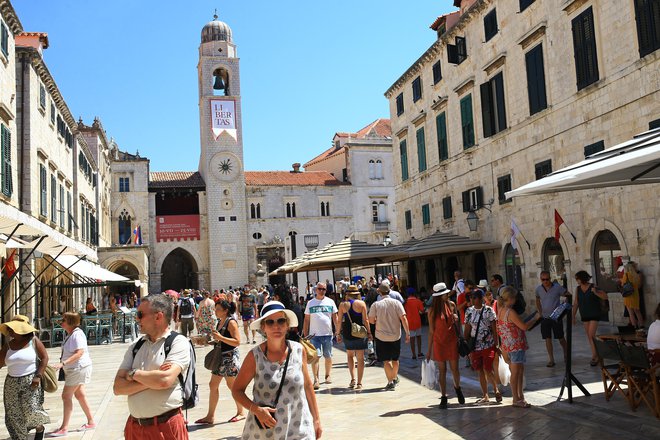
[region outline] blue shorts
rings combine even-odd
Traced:
[[[332,339],[332,335],[325,336],[315,336],[311,338],[311,342],[317,350],[318,357],[331,358],[332,356],[332,346],[333,348]]]
[[[510,362],[513,363],[518,364],[522,364],[526,363],[526,351],[524,350],[517,350],[507,353],[509,354]]]

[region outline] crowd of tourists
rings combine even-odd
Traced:
[[[124,430],[125,439],[188,439],[187,426],[183,411],[199,401],[194,381],[195,345],[214,344],[204,359],[204,367],[211,371],[207,414],[194,423],[217,424],[216,413],[223,378],[237,408],[229,423],[244,421],[243,438],[321,439],[322,427],[315,391],[323,384],[333,384],[333,348],[339,345],[345,349],[350,380],[346,386],[358,393],[363,390],[365,365],[382,365],[385,376],[383,391],[397,390],[402,343],[409,344],[413,360],[436,363],[440,393],[439,409],[448,409],[449,399],[446,375],[449,369],[458,406],[467,403],[461,386],[460,357],[478,374],[481,391],[474,403],[489,404],[492,396],[498,404],[502,401],[502,385],[498,371],[502,362],[510,369],[510,390],[514,407],[529,408],[522,391],[528,341],[525,333],[539,324],[548,354],[547,368],[556,366],[552,339],[558,340],[565,360],[567,351],[562,317],[575,320],[578,310],[588,338],[595,331],[605,293],[591,282],[589,274],[581,270],[574,275],[578,284],[574,298],[544,270],[540,275],[540,283],[535,291],[536,312],[528,313],[524,296],[497,275],[476,284],[455,271],[453,285],[438,281],[431,290],[407,288],[402,293],[396,276],[314,283],[301,295],[286,286],[241,287],[211,292],[184,290],[178,294],[151,294],[135,302],[142,337],[128,347],[114,380],[113,393],[127,396],[129,414]],[[12,439],[25,440],[30,430],[36,430],[35,439],[42,439],[50,419],[44,408],[44,391],[53,380],[63,381],[62,397],[63,417],[59,427],[46,435],[54,438],[68,435],[74,397],[88,420],[78,430],[94,429],[96,425],[85,394],[85,385],[91,381],[92,365],[79,313],[66,312],[61,323],[66,333],[59,361],[52,362],[27,317],[19,315],[0,326],[7,342],[0,352],[0,367],[8,366],[4,389],[5,423]],[[660,304],[649,333],[648,349],[660,348]],[[428,322],[428,345],[422,348],[421,329]],[[242,360],[238,348],[242,343],[254,345]],[[252,393],[245,392],[252,382]],[[631,273],[627,279],[637,282]]]

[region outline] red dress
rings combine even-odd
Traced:
[[[453,313],[448,305],[445,305],[445,311],[434,317],[433,346],[433,359],[439,362],[458,360],[459,356],[458,351],[458,338],[456,332],[455,322]]]

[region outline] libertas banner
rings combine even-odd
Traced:
[[[211,108],[211,127],[216,140],[218,139],[223,132],[227,133],[235,140],[237,140],[237,136],[235,112],[235,102],[231,100],[212,99],[210,102]]]

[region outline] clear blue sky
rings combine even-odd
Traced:
[[[201,28],[212,19],[214,9],[218,8],[220,19],[231,26],[241,62],[241,78],[245,169],[250,170],[288,170],[293,162],[305,162],[329,147],[334,132],[355,131],[380,117],[389,117],[389,107],[383,92],[435,41],[435,33],[428,27],[437,16],[454,9],[451,0],[418,0],[410,3],[393,0],[280,1],[142,0],[11,0],[26,31],[49,33],[50,47],[44,53],[45,60],[75,119],[81,116],[88,125],[98,115],[109,136],[115,137],[121,149],[150,158],[152,171],[197,170],[199,157],[199,130],[197,76],[196,69]]]

